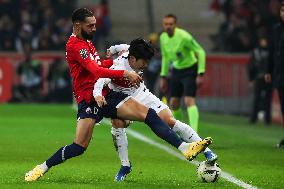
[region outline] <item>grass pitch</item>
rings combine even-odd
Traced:
[[[75,134],[76,112],[68,105],[40,105],[9,104],[0,106],[0,188],[84,188],[186,188],[241,188],[221,178],[217,183],[203,183],[196,177],[196,167],[165,152],[128,135],[130,158],[133,164],[133,171],[123,183],[117,183],[113,181],[115,175],[120,166],[118,158],[112,144],[112,139],[109,126],[104,125],[98,126],[94,129],[93,138],[87,151],[82,156],[69,160],[62,164],[53,168],[39,180],[33,183],[25,183],[24,174],[38,164],[44,161],[60,147],[71,143]],[[219,156],[218,162],[223,171],[228,172],[243,181],[259,188],[284,188],[284,150],[277,149],[276,145],[284,136],[284,130],[278,126],[265,127],[261,124],[252,126],[248,124],[247,119],[240,117],[209,114],[201,113],[200,132],[201,137],[212,136],[215,141],[211,147]],[[134,123],[131,128],[163,144],[165,143],[152,134],[151,130],[141,123]],[[204,160],[203,155],[199,155],[198,160]]]

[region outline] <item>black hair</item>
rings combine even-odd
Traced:
[[[164,18],[172,18],[176,21],[174,22],[177,23],[177,19],[176,15],[170,13],[170,14],[165,15]]]
[[[85,20],[86,17],[90,17],[94,16],[93,12],[89,10],[86,8],[79,8],[75,10],[74,11],[72,14],[72,22],[75,23],[76,21],[80,21],[80,22]]]
[[[283,7],[284,5],[284,0],[282,2],[281,0],[280,6]]]
[[[131,41],[129,49],[129,56],[134,56],[137,60],[140,59],[150,60],[154,55],[154,53],[155,51],[153,46],[147,41],[141,38],[138,38]]]

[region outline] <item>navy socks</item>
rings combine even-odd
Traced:
[[[180,146],[183,141],[177,136],[175,132],[173,132],[171,128],[163,121],[160,118],[154,110],[150,108],[148,112],[144,122],[147,124],[156,135],[170,144],[177,148]]]
[[[82,154],[83,154],[86,149],[83,147],[75,143],[66,146],[61,148],[53,155],[46,161],[46,164],[48,168],[52,168],[51,167],[59,164],[70,158],[78,156]]]

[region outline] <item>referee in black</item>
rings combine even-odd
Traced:
[[[277,89],[280,101],[282,116],[282,123],[284,126],[284,72],[284,1],[282,1],[279,13],[280,15],[280,21],[275,26],[274,25],[272,38],[270,42],[270,59],[267,72],[265,75],[265,81],[268,82],[273,82],[274,87]],[[283,139],[280,143],[284,141]]]

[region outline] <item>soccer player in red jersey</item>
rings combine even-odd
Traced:
[[[101,61],[94,47],[90,41],[95,31],[95,26],[96,20],[92,12],[84,8],[81,8],[74,11],[72,16],[73,28],[73,33],[66,45],[66,55],[73,81],[74,94],[78,105],[76,135],[73,143],[62,147],[43,163],[37,166],[25,175],[25,181],[34,181],[38,179],[52,167],[62,163],[66,160],[83,154],[90,142],[92,136],[94,124],[100,122],[103,117],[119,118],[130,120],[144,121],[152,130],[155,134],[180,150],[188,160],[192,160],[197,154],[205,149],[212,141],[212,139],[202,141],[194,143],[185,143],[162,121],[153,109],[143,106],[129,96],[120,92],[116,92],[106,88],[103,95],[106,100],[104,106],[99,106],[96,102],[92,95],[93,87],[98,78],[104,77],[109,78],[127,78],[126,83],[138,86],[143,79],[133,71],[132,72],[119,70],[110,70],[102,67],[104,66],[108,67],[112,64],[111,60],[105,61]],[[149,44],[142,40],[138,40],[133,46],[132,51],[133,59],[139,63],[147,64],[154,53],[154,49]]]

